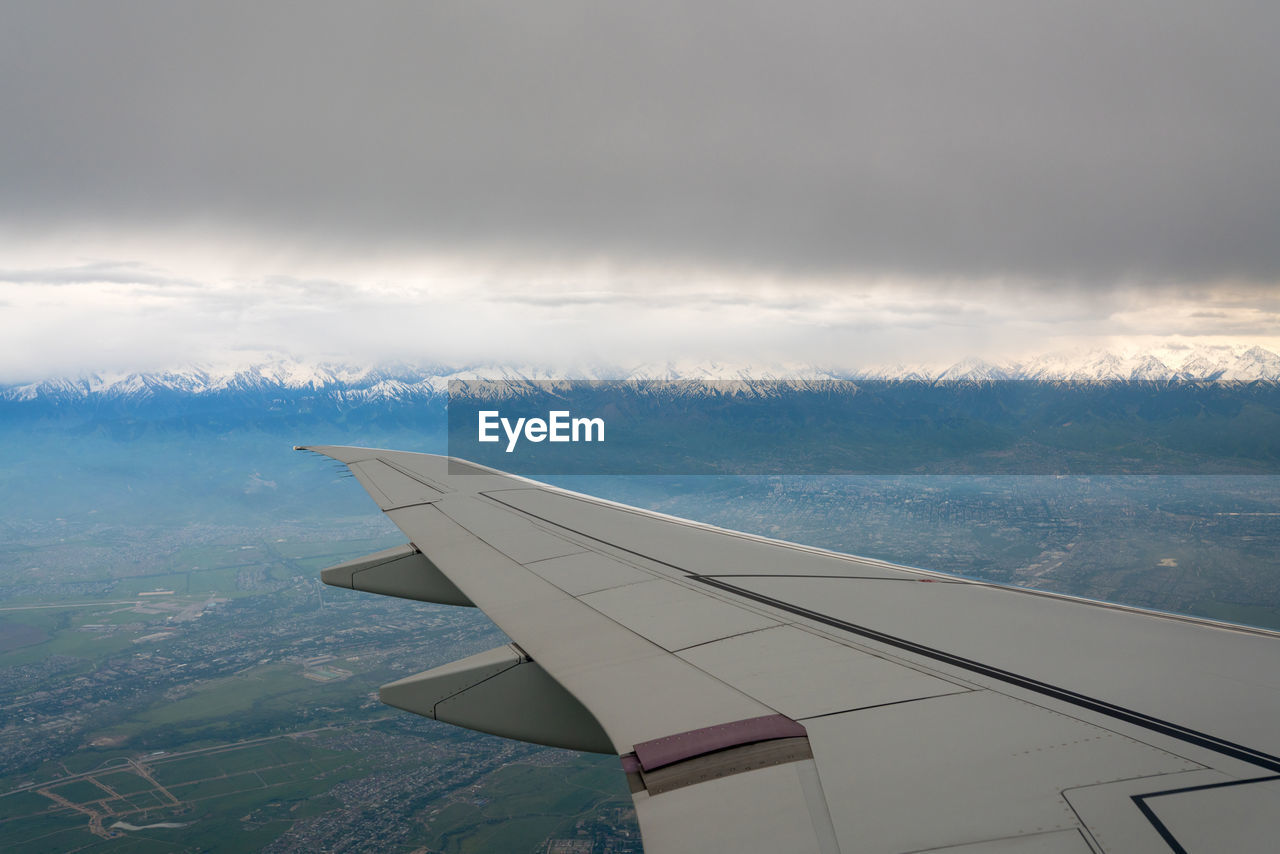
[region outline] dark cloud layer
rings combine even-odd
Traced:
[[[807,273],[887,272],[964,277],[1006,275],[1105,283],[1126,280],[1280,279],[1280,5],[1200,2],[750,3],[709,0],[696,3],[166,3],[8,3],[0,14],[0,227],[32,232],[100,228],[209,227],[342,251],[422,249],[705,263]]]

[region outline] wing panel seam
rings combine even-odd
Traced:
[[[820,623],[950,665],[1066,702],[1256,766],[1280,772],[1280,758],[1256,749],[1241,745],[1167,721],[1006,670],[849,622],[736,586],[712,577],[690,575],[692,579]]]

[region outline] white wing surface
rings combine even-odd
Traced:
[[[409,540],[405,546],[325,570],[325,582],[379,593],[481,608],[515,643],[383,687],[384,702],[441,720],[527,741],[617,754],[630,783],[647,852],[991,852],[1061,854],[1092,852],[1260,852],[1277,850],[1280,825],[1280,634],[983,583],[738,533],[600,500],[444,457],[364,448],[307,447],[344,463]]]

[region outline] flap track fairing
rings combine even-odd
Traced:
[[[614,746],[592,713],[542,668],[514,645],[509,644],[382,686],[379,698],[388,705],[465,728],[528,742],[589,752],[616,753]]]
[[[423,554],[411,543],[338,564],[322,571],[321,577],[325,584],[379,594],[433,603],[474,607],[473,603]]]

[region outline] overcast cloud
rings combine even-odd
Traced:
[[[860,330],[905,355],[925,345],[1031,347],[1038,337],[1102,339],[1155,335],[1274,337],[1280,268],[1280,5],[1261,3],[1146,2],[784,3],[467,3],[7,3],[0,12],[0,290],[8,331],[72,324],[74,283],[115,327],[97,332],[128,342],[145,318],[205,318],[207,346],[262,346],[275,336],[299,351],[339,349],[345,320],[431,316],[444,333],[434,357],[483,348],[495,329],[509,334],[493,352],[557,334],[560,349],[629,346],[636,357],[762,343],[803,358],[851,342],[831,330]],[[11,340],[4,373],[36,370]],[[282,319],[288,310],[307,313],[293,329]]]

